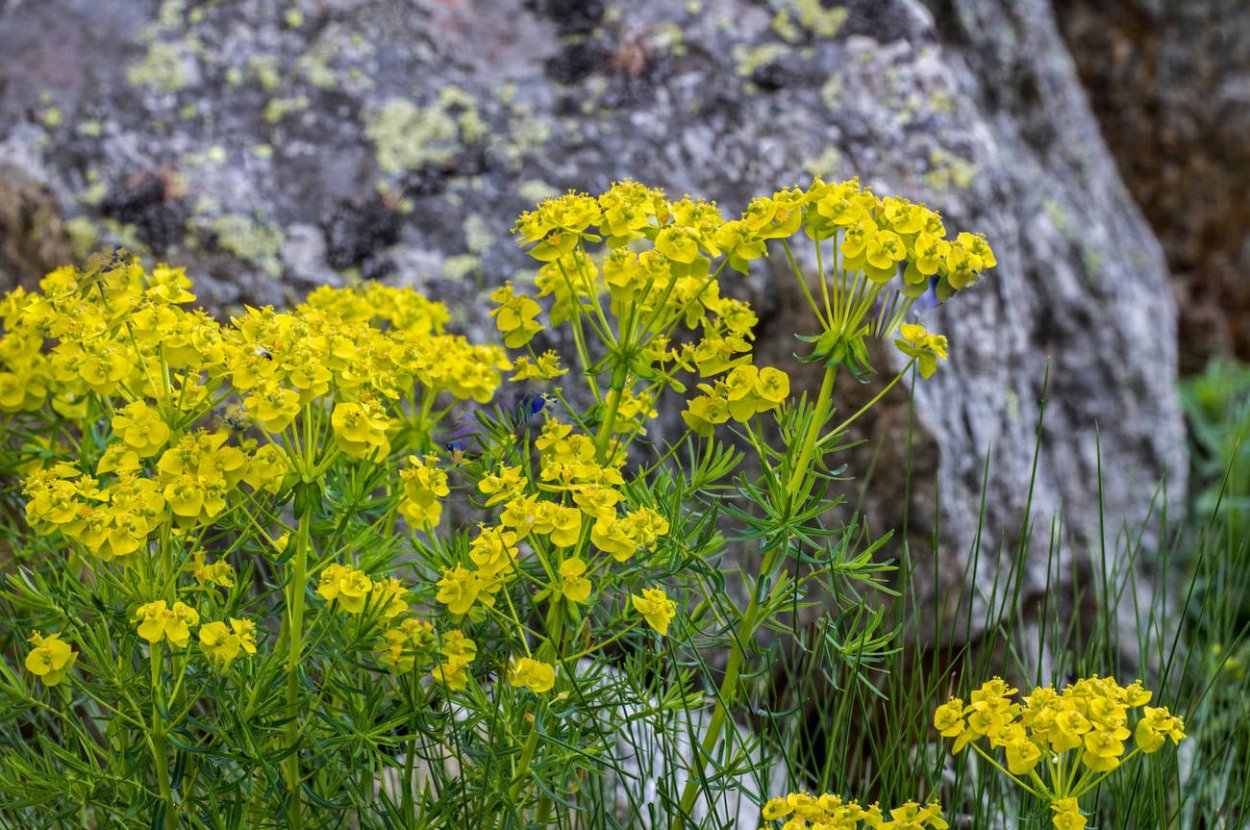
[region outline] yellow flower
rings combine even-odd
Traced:
[[[164,599],[143,604],[136,610],[134,620],[138,624],[137,628],[139,635],[153,644],[167,639],[172,645],[182,648],[187,645],[190,635],[190,628],[199,624],[198,611],[176,600],[171,610]]]
[[[1171,739],[1174,744],[1186,738],[1182,719],[1171,715],[1166,707],[1148,707],[1144,707],[1144,715],[1137,725],[1134,735],[1136,743],[1144,753],[1153,753],[1163,746],[1166,739]]]
[[[526,657],[515,660],[510,668],[509,677],[510,685],[517,688],[523,687],[528,688],[536,694],[544,694],[553,687],[555,678],[555,668],[550,664]]]
[[[376,454],[383,455],[390,450],[386,434],[390,424],[380,407],[374,403],[366,401],[340,403],[336,404],[331,417],[336,442],[346,455],[357,459]]]
[[[160,413],[147,405],[145,401],[140,400],[132,403],[117,412],[111,421],[114,431],[126,445],[134,449],[142,459],[148,457],[159,451],[170,437],[170,430],[161,418]]]
[[[442,506],[439,499],[447,496],[450,492],[446,473],[426,460],[411,454],[408,458],[409,466],[400,471],[403,495],[398,510],[413,527],[428,530],[436,526],[441,518]]]
[[[379,659],[383,663],[391,666],[396,673],[406,673],[414,668],[418,656],[426,657],[433,647],[434,641],[433,626],[427,621],[414,618],[407,618],[402,621],[398,627],[386,630],[383,635],[385,643],[380,652]]]
[[[504,336],[504,344],[510,348],[520,348],[530,341],[535,334],[542,330],[542,326],[533,319],[541,312],[541,308],[534,300],[522,295],[515,295],[510,282],[493,291],[490,299],[501,306],[492,310],[488,316],[495,318],[498,329]]]
[[[390,576],[384,576],[373,581],[372,590],[373,606],[383,620],[391,620],[408,610],[408,604],[406,600],[408,591],[402,582]]]
[[[211,662],[224,669],[228,667],[241,653],[256,654],[255,625],[252,621],[230,618],[228,627],[225,622],[216,621],[204,624],[199,631],[200,648]]]
[[[772,821],[786,816],[793,812],[793,808],[786,797],[776,797],[768,801],[764,806],[762,810],[762,817],[767,821]]]
[[[936,371],[938,359],[946,359],[948,346],[946,337],[927,333],[923,325],[917,324],[901,324],[899,331],[901,338],[895,340],[896,347],[904,354],[916,359],[918,368],[922,378],[928,378]]]
[[[1082,830],[1086,825],[1086,818],[1082,815],[1076,798],[1069,797],[1055,800],[1051,805],[1051,809],[1055,814],[1052,819],[1055,830]]]
[[[966,725],[963,719],[964,711],[962,699],[953,697],[947,703],[938,707],[934,715],[934,726],[943,737],[958,737],[966,730]]]
[[[445,571],[442,579],[437,583],[438,591],[436,599],[447,606],[450,613],[460,615],[467,613],[478,598],[482,585],[480,577],[475,573],[458,565]]]
[[[467,668],[477,656],[477,644],[458,630],[452,630],[444,633],[440,650],[445,660],[434,672],[435,679],[447,686],[452,691],[463,689],[467,684],[468,675]]]
[[[60,633],[43,636],[36,630],[29,639],[34,646],[26,656],[25,665],[28,671],[39,677],[46,686],[55,686],[64,680],[75,662],[78,655],[70,645],[60,640]]]
[[[579,603],[585,602],[589,597],[592,587],[590,580],[583,576],[587,567],[584,561],[576,557],[563,561],[558,569],[561,577],[561,592],[570,602]]]
[[[341,608],[349,613],[357,614],[363,610],[367,596],[373,588],[373,583],[363,571],[339,564],[330,564],[325,567],[320,576],[317,594],[328,601],[338,601]]]
[[[297,392],[287,389],[272,380],[259,386],[253,393],[245,398],[243,402],[255,420],[271,433],[281,432],[289,426],[300,410],[300,397]]]
[[[631,599],[634,609],[644,617],[646,621],[652,628],[663,636],[667,634],[668,627],[675,615],[676,609],[675,603],[669,598],[663,589],[655,588],[648,588],[643,590],[641,595],[632,595]]]
[[[192,575],[201,587],[212,585],[231,589],[235,584],[235,577],[234,570],[230,564],[224,560],[219,560],[209,563],[206,559],[206,553],[201,549],[197,549],[192,552],[193,562],[191,566]]]
[[[613,556],[616,561],[623,562],[632,557],[638,549],[638,544],[633,526],[627,519],[614,516],[601,517],[592,528],[590,538],[592,543],[601,550]]]
[[[482,577],[488,579],[502,575],[511,569],[518,555],[517,541],[518,537],[517,533],[500,527],[481,527],[479,535],[471,541],[469,553],[471,559],[477,566]]]

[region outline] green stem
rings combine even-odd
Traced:
[[[298,721],[300,693],[298,675],[303,649],[303,620],[307,575],[307,558],[312,508],[307,508],[299,520],[293,555],[288,563],[290,576],[287,586],[287,641],[289,647],[287,669],[287,715],[289,719],[285,734],[285,749],[290,753],[283,762],[290,799],[289,811],[289,826],[298,830],[302,827],[301,796],[301,779],[299,754],[296,748],[300,737],[300,726]]]
[[[416,736],[416,712],[418,691],[420,690],[420,673],[414,661],[414,669],[408,674],[410,706],[408,727],[409,733],[405,754],[404,773],[404,790],[402,798],[404,820],[409,823],[415,815],[415,809],[413,791],[415,784],[413,779],[415,766]]]
[[[719,687],[715,708],[697,755],[690,767],[689,776],[682,793],[678,814],[670,825],[670,830],[683,830],[686,816],[690,814],[698,794],[700,776],[695,772],[711,754],[724,729],[730,707],[735,703],[739,677],[744,662],[746,645],[753,640],[758,624],[756,620],[760,598],[758,590],[752,590],[750,599],[736,630],[725,674]],[[802,490],[817,444],[817,437],[832,406],[832,394],[836,379],[837,366],[826,368],[811,420],[807,424],[799,455],[786,494],[788,507]],[[777,559],[786,549],[785,545],[772,548],[763,557],[757,581],[773,571]]]
[[[169,830],[176,826],[167,754],[168,750],[164,723],[160,713],[159,699],[160,695],[161,651],[160,643],[152,643],[150,647],[150,659],[152,694],[151,731],[151,747],[156,767],[160,797],[165,805],[164,825]]]
[[[894,378],[884,387],[867,403],[856,412],[824,436],[817,441],[818,446],[822,446],[827,442],[843,432],[861,416],[875,405],[899,382],[915,363],[916,359],[912,358]]]
[[[790,501],[797,495],[800,483],[807,474],[812,455],[816,448],[818,436],[832,403],[832,395],[837,373],[837,366],[830,366],[826,368],[821,387],[818,393],[812,420],[808,423],[800,453],[794,468],[788,489],[788,494]]]

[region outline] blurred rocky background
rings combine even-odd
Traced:
[[[50,268],[112,243],[189,267],[204,303],[224,314],[245,304],[290,303],[318,284],[365,278],[416,285],[453,305],[458,327],[489,337],[484,298],[503,278],[526,279],[528,264],[507,233],[518,212],[568,187],[595,192],[625,177],[714,199],[730,214],[783,184],[856,175],[882,193],[907,195],[942,211],[949,227],[986,232],[1000,262],[991,277],[927,320],[952,340],[952,358],[934,380],[917,389],[912,479],[903,476],[912,416],[901,393],[863,429],[876,475],[868,512],[877,530],[908,521],[917,551],[939,537],[938,584],[923,589],[936,599],[965,571],[986,493],[982,586],[994,572],[1000,540],[1013,540],[1030,497],[1043,537],[1053,515],[1065,517],[1058,568],[1079,580],[1097,534],[1100,494],[1111,532],[1146,515],[1155,486],[1166,477],[1174,500],[1185,488],[1184,429],[1174,390],[1180,352],[1196,362],[1219,350],[1249,351],[1250,209],[1250,15],[1239,0],[847,0],[659,0],[629,3],[600,0],[221,0],[0,0],[0,285],[32,282]],[[790,285],[764,266],[740,287],[761,312],[761,362],[785,364],[804,321]],[[1029,486],[1044,383],[1046,412],[1035,488]],[[1029,564],[1025,595],[1045,583],[1043,550]],[[873,391],[847,388],[847,407]]]

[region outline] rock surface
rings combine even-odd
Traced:
[[[1058,0],[1057,13],[1103,131],[1127,183],[1164,246],[1173,275],[1180,308],[1182,354],[1189,359],[1181,370],[1200,369],[1205,357],[1231,351],[1243,360],[1250,359],[1250,214],[1250,72],[1250,7],[1242,0]]]
[[[734,213],[752,196],[812,176],[859,177],[880,192],[907,195],[943,211],[949,226],[984,231],[999,255],[993,276],[929,318],[952,342],[952,359],[917,395],[917,461],[906,499],[902,472],[909,413],[898,395],[865,428],[882,450],[868,513],[879,530],[909,517],[913,550],[924,550],[940,519],[940,584],[922,587],[922,596],[938,596],[962,579],[977,533],[986,452],[990,450],[980,591],[993,580],[999,539],[1014,539],[1027,502],[1042,381],[1050,368],[1044,439],[1032,501],[1038,529],[1062,509],[1067,533],[1060,570],[1080,574],[1097,532],[1098,425],[1108,528],[1141,521],[1156,481],[1169,475],[1173,497],[1183,488],[1182,424],[1175,398],[1175,310],[1160,249],[1117,174],[1060,37],[1050,4],[1041,0],[934,0],[931,11],[914,0],[858,0],[836,7],[814,0],[663,0],[642,4],[571,0],[513,2],[321,0],[205,4],[49,0],[0,5],[0,163],[41,184],[61,216],[27,226],[30,240],[58,237],[75,253],[114,240],[191,267],[209,304],[278,303],[347,274],[418,284],[456,305],[464,328],[486,331],[483,299],[490,288],[528,266],[505,233],[516,214],[539,198],[568,188],[595,191],[622,177],[715,199]],[[761,311],[762,362],[780,361],[794,349],[795,299],[766,268],[744,284]],[[1044,542],[1028,564],[1025,601],[1042,589],[1046,559]],[[11,262],[29,279],[35,254]]]

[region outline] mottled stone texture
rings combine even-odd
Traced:
[[[935,0],[931,11],[913,0],[857,0],[841,10],[805,0],[612,3],[553,0],[518,2],[313,0],[200,4],[49,0],[0,6],[0,163],[16,166],[58,206],[72,247],[116,240],[190,266],[211,305],[278,302],[347,273],[421,285],[457,305],[464,328],[483,331],[485,291],[528,265],[505,233],[517,213],[542,195],[570,188],[596,191],[623,176],[714,198],[734,213],[752,196],[811,176],[859,177],[881,192],[909,195],[943,211],[951,227],[985,231],[999,255],[994,276],[928,320],[952,339],[952,359],[918,394],[916,465],[907,500],[901,470],[909,412],[893,398],[866,428],[881,452],[868,510],[877,531],[897,525],[909,509],[914,547],[922,550],[939,517],[942,584],[958,583],[976,534],[986,452],[990,452],[981,593],[992,578],[1000,539],[1014,539],[1027,499],[1043,378],[1050,376],[1044,439],[1032,501],[1042,542],[1029,562],[1026,601],[1040,589],[1050,516],[1064,511],[1063,572],[1079,574],[1096,531],[1096,427],[1102,426],[1103,492],[1110,528],[1141,519],[1157,480],[1170,474],[1174,496],[1183,485],[1182,426],[1175,399],[1175,312],[1159,247],[1124,188],[1086,102],[1048,2],[1040,0]],[[812,328],[796,311],[795,292],[766,266],[742,286],[762,310],[761,350],[779,362],[795,347],[791,333]],[[869,391],[848,389],[844,411]]]
[[[1057,13],[1109,145],[1127,183],[1162,242],[1173,274],[1180,307],[1182,371],[1198,369],[1212,353],[1231,352],[1250,360],[1250,160],[1250,5],[1242,0],[1058,0]]]

